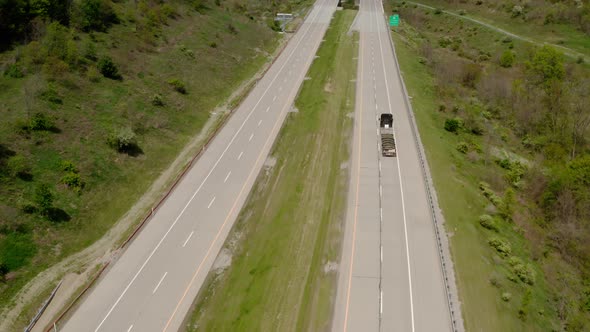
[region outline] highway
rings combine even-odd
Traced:
[[[59,330],[76,332],[87,331],[127,332],[138,331],[175,331],[179,329],[191,305],[206,277],[262,167],[320,44],[337,4],[336,0],[318,0],[302,25],[273,64],[168,198],[120,257],[100,279],[69,319]]]
[[[451,331],[452,327],[434,229],[418,153],[406,107],[394,57],[388,38],[389,31],[385,24],[382,3],[378,0],[362,0],[354,28],[360,32],[354,137],[344,242],[339,274],[338,287],[332,327],[333,331]],[[380,142],[377,118],[382,113],[392,113],[394,118],[394,129],[398,157],[382,157],[379,146]]]

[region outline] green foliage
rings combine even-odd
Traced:
[[[449,132],[456,133],[462,128],[463,124],[463,122],[461,118],[454,118],[450,119],[446,119],[444,125],[444,129]]]
[[[489,245],[493,247],[501,256],[506,257],[511,253],[511,247],[509,242],[505,240],[501,239],[497,237],[493,237],[488,240]]]
[[[49,84],[46,90],[43,91],[40,95],[41,99],[45,100],[53,104],[62,104],[63,102],[61,97],[57,92],[55,88],[56,87],[51,84]]]
[[[565,77],[564,59],[562,53],[549,46],[545,45],[537,50],[534,54],[531,61],[527,62],[527,67],[528,73],[532,81],[536,84],[548,87],[553,81],[560,81]]]
[[[16,155],[9,158],[7,162],[7,166],[10,173],[13,176],[21,178],[25,178],[30,174],[31,168],[28,161],[24,156],[20,155]]]
[[[0,262],[0,281],[5,282],[6,276],[10,271],[10,270],[7,264],[3,262]]]
[[[31,235],[20,233],[9,233],[4,239],[0,240],[0,261],[5,266],[5,270],[14,271],[28,264],[37,251],[37,248],[33,240]]]
[[[280,22],[271,18],[268,22],[268,26],[274,31],[278,31],[276,32],[282,31]]]
[[[438,8],[437,7],[434,11],[435,16],[436,15],[438,15],[442,14],[442,9]]]
[[[39,112],[37,113],[36,113],[31,117],[29,121],[28,128],[24,128],[24,129],[28,129],[34,131],[51,131],[55,129],[55,125],[52,119],[49,117],[44,113]]]
[[[11,64],[5,69],[4,74],[4,76],[14,78],[20,78],[24,77],[24,73],[23,72],[18,64],[14,63],[15,64]]]
[[[159,94],[155,94],[152,98],[151,103],[153,106],[157,106],[160,107],[165,105],[162,96]]]
[[[42,41],[42,46],[46,56],[51,57],[57,58],[61,60],[66,60],[68,53],[68,47],[69,33],[68,29],[57,22],[52,22],[47,26],[47,30],[45,35]]]
[[[462,77],[462,82],[463,86],[471,88],[475,88],[475,87],[481,76],[482,69],[481,69],[480,65],[479,65],[475,63],[468,63],[463,66]]]
[[[70,170],[67,174],[62,177],[61,182],[67,186],[71,189],[79,193],[84,186],[84,182],[83,182],[79,173],[71,171]]]
[[[137,147],[136,133],[130,128],[126,127],[121,129],[117,132],[110,135],[107,140],[108,145],[120,152],[127,152]]]
[[[80,14],[78,23],[80,28],[84,31],[106,31],[111,25],[119,22],[118,18],[109,3],[105,0],[81,0],[79,7]]]
[[[507,50],[503,52],[504,53],[500,56],[499,63],[501,67],[507,68],[512,67],[515,60],[515,56],[513,52],[511,50]]]
[[[519,280],[529,285],[533,285],[535,281],[535,272],[530,264],[524,264],[520,258],[513,256],[509,258],[508,262],[512,269],[512,270]]]
[[[509,302],[511,300],[512,296],[513,295],[509,292],[503,292],[501,296],[502,300],[505,302]]]
[[[97,65],[98,69],[103,76],[108,78],[115,79],[120,79],[121,77],[119,73],[118,68],[111,58],[107,56],[101,58],[98,63]]]
[[[63,171],[68,172],[78,173],[78,171],[74,164],[71,161],[67,160],[63,160],[60,165]]]
[[[514,207],[516,203],[514,190],[511,188],[507,188],[504,194],[504,196],[499,206],[500,214],[503,218],[507,220],[511,220],[514,212]]]
[[[481,226],[487,229],[492,230],[496,232],[498,231],[498,228],[492,216],[485,214],[484,214],[479,217],[479,222]]]
[[[96,61],[98,59],[96,47],[95,43],[90,39],[86,39],[83,44],[82,53],[83,57],[87,59],[92,61]]]
[[[177,79],[172,79],[168,81],[168,85],[169,83],[173,88],[176,91],[182,94],[187,94],[187,91],[185,86],[184,83]]]
[[[53,205],[54,195],[47,184],[41,183],[43,184],[38,185],[35,192],[34,200],[39,209],[42,213],[46,213]]]
[[[469,144],[465,142],[459,142],[456,146],[456,150],[460,152],[461,153],[466,154],[469,150]]]

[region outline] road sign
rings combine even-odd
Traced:
[[[394,14],[389,17],[389,22],[390,26],[395,27],[399,26],[399,16],[398,14]]]

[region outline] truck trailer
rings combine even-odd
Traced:
[[[380,123],[380,127],[381,145],[382,155],[386,157],[396,157],[396,149],[394,136],[393,131],[393,115],[389,113],[384,113],[380,115],[379,121]]]

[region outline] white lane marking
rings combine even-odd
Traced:
[[[410,306],[411,318],[411,331],[414,332],[415,330],[414,310],[413,301],[413,295],[412,280],[410,258],[408,239],[407,222],[406,216],[404,195],[402,178],[399,159],[399,155],[396,159],[397,163],[400,192],[401,192],[401,199],[404,230],[405,244],[407,263],[408,276],[409,288]],[[388,101],[389,113],[392,113],[391,99],[387,75],[384,75],[387,99]],[[384,57],[382,44],[381,33],[377,32],[379,43],[381,59],[383,69],[384,71],[386,67],[384,61]],[[395,121],[391,127],[395,128]],[[396,131],[394,128],[394,138]]]
[[[238,157],[237,160],[240,160],[243,154],[243,150],[242,153],[241,151]]]
[[[382,207],[380,207],[380,220],[383,221],[383,218]]]
[[[265,112],[268,112],[270,110],[270,106],[268,106]]]
[[[380,297],[380,314],[382,314],[383,310],[383,294],[381,290]]]
[[[224,182],[225,184],[231,174],[231,171],[229,171],[224,180]]]
[[[259,120],[258,124],[256,125],[259,127],[261,125],[262,121],[263,120]]]
[[[379,190],[379,194],[381,198],[382,196],[382,185],[380,185]]]
[[[376,104],[376,110],[378,110],[378,104]]]
[[[381,162],[380,160],[378,164],[379,166],[379,170],[381,173]]]
[[[192,236],[194,232],[195,231],[191,231],[191,232],[183,244],[182,247],[185,247],[187,243],[188,243]]]
[[[215,195],[210,202],[207,207],[209,209],[212,205],[216,198]]]
[[[274,102],[277,98],[276,94],[273,98],[273,100]]]
[[[133,326],[133,324],[128,328],[127,332],[130,332],[132,330]]]
[[[383,261],[383,246],[381,246],[380,249],[380,259],[382,263]]]
[[[167,272],[165,272],[156,286],[153,291],[152,294],[156,294],[155,293],[158,289],[166,276],[167,276]]]
[[[147,258],[112,306],[96,328],[94,332],[98,331],[113,311],[150,260],[179,220],[199,192],[202,187],[216,168],[219,163],[247,122],[262,100],[273,85],[275,81],[280,75],[282,71],[289,62],[295,52],[313,25],[309,24],[306,31],[301,36],[289,55],[285,60],[283,64],[278,71],[254,106],[250,111],[230,141],[226,146],[224,150],[208,173],[179,214]],[[319,16],[319,10],[315,15],[314,20]]]
[[[254,135],[255,134],[251,134],[248,140],[250,142],[252,139]]]

